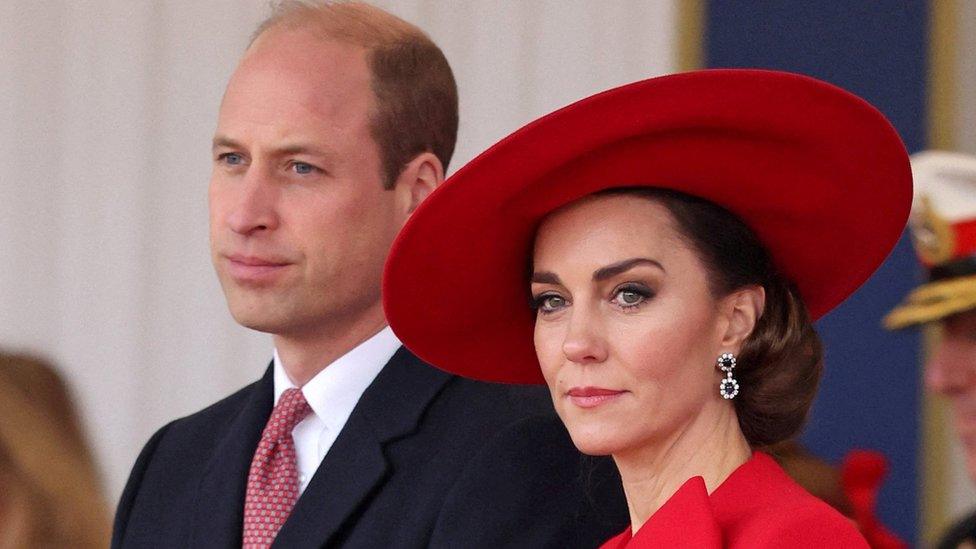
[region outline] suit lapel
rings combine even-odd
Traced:
[[[240,547],[243,522],[243,508],[248,474],[253,455],[273,407],[273,369],[270,365],[262,379],[252,386],[251,392],[244,405],[216,446],[213,456],[206,468],[199,487],[196,507],[190,519],[193,523],[190,536],[189,547],[221,548]]]
[[[386,443],[416,430],[425,409],[451,376],[422,362],[402,346],[364,393],[341,432],[275,540],[275,547],[319,546],[337,542],[334,538],[344,524],[381,486],[387,475],[388,467],[383,450]]]

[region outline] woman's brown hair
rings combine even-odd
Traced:
[[[818,387],[822,371],[822,344],[814,329],[806,308],[795,286],[778,272],[768,252],[754,232],[739,218],[724,208],[704,199],[666,189],[637,187],[610,189],[599,194],[632,194],[652,200],[664,206],[672,216],[681,235],[696,252],[707,270],[711,293],[716,297],[724,296],[739,288],[752,285],[763,286],[766,296],[764,310],[750,336],[745,340],[738,356],[735,374],[741,390],[733,401],[741,429],[751,446],[765,446],[786,440],[797,434],[804,424]]]

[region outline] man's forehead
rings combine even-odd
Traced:
[[[976,308],[968,310],[945,317],[941,322],[942,326],[949,332],[959,332],[976,333]]]
[[[288,28],[273,28],[266,31],[255,40],[247,50],[241,60],[238,70],[247,67],[259,67],[270,65],[285,70],[301,72],[305,71],[310,76],[319,71],[357,68],[364,69],[368,73],[366,49],[352,43],[324,38],[308,30]]]
[[[974,308],[959,312],[946,317],[945,321],[960,322],[976,322],[976,308]]]
[[[373,97],[370,86],[370,76],[362,49],[344,44],[326,42],[307,36],[286,35],[272,40],[255,42],[230,79],[221,104],[219,125],[224,126],[233,121],[263,124],[272,124],[290,120],[296,123],[307,117],[309,124],[334,123],[343,126],[342,120],[357,120],[365,116],[372,106]]]

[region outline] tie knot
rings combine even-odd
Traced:
[[[300,389],[296,388],[290,388],[283,393],[273,410],[265,430],[265,437],[277,440],[290,435],[295,426],[305,418],[312,410]]]

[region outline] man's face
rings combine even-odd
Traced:
[[[967,466],[971,478],[976,481],[976,309],[946,318],[942,323],[944,337],[926,366],[925,377],[926,386],[931,390],[936,391],[950,400],[956,429],[965,450]]]
[[[299,336],[347,326],[372,315],[381,318],[380,291],[382,268],[391,243],[406,217],[396,205],[396,193],[383,189],[379,150],[370,133],[369,116],[374,106],[365,51],[358,46],[320,41],[308,33],[273,29],[265,33],[252,45],[230,80],[221,106],[213,151],[213,170],[209,191],[211,254],[233,318],[246,327],[281,335]]]

